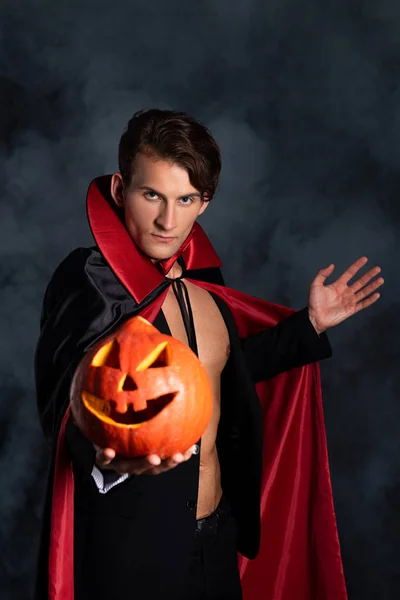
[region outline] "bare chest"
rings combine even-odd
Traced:
[[[211,377],[221,373],[226,363],[229,353],[229,335],[223,318],[211,295],[205,290],[185,280],[185,284],[188,291],[193,314],[199,358]],[[180,309],[174,293],[171,286],[162,307],[163,312],[171,332],[172,336],[188,345],[188,340]]]

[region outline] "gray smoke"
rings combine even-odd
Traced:
[[[91,178],[117,169],[116,150],[120,134],[135,109],[155,107],[185,110],[209,125],[223,152],[223,170],[220,191],[201,220],[225,265],[224,272],[227,284],[268,300],[296,308],[306,306],[309,283],[320,268],[336,263],[332,281],[359,256],[368,255],[368,266],[381,265],[386,282],[380,302],[329,333],[334,352],[333,359],[322,364],[324,402],[335,500],[346,576],[351,600],[396,599],[400,593],[399,538],[400,461],[397,351],[399,296],[399,224],[400,110],[398,81],[400,6],[392,0],[363,2],[300,0],[177,2],[57,2],[26,0],[22,4],[2,0],[0,14],[2,112],[0,116],[0,150],[3,198],[0,205],[1,297],[1,439],[2,451],[0,521],[2,599],[28,598],[33,580],[48,456],[36,416],[32,365],[44,289],[55,267],[72,248],[92,244],[85,216],[85,193]]]

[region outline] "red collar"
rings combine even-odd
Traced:
[[[96,243],[101,253],[117,277],[139,303],[145,298],[165,279],[155,265],[136,245],[124,225],[123,218],[123,211],[114,202],[110,193],[111,175],[106,175],[94,179],[89,186],[87,196],[87,214],[90,227]],[[167,273],[177,258],[182,255],[187,270],[220,267],[222,264],[201,226],[196,222],[182,246],[174,256],[162,262],[163,271]]]

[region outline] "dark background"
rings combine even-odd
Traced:
[[[321,365],[327,430],[334,494],[345,571],[350,600],[382,600],[400,598],[399,500],[400,490],[398,337],[400,329],[398,268],[400,129],[400,4],[395,0],[268,0],[179,2],[172,0],[97,2],[2,0],[0,7],[1,165],[1,246],[0,453],[0,599],[29,599],[35,565],[48,456],[37,418],[32,367],[44,289],[55,267],[72,248],[92,244],[85,214],[85,194],[89,182],[95,176],[115,170],[117,141],[132,113],[139,108],[160,107],[187,111],[207,124],[222,147],[224,163],[220,192],[201,221],[225,264],[225,276],[229,286],[297,309],[307,304],[308,286],[318,270],[332,262],[337,266],[331,281],[358,257],[367,254],[370,266],[380,264],[386,281],[380,302],[330,332],[335,357]]]

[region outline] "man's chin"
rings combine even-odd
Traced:
[[[176,253],[179,247],[176,243],[170,246],[165,248],[159,248],[152,245],[146,245],[140,248],[151,260],[155,261],[166,260],[172,257]]]

